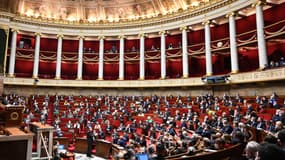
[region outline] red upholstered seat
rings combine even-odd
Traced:
[[[74,152],[75,151],[75,147],[73,146],[69,146],[68,149],[69,152]]]

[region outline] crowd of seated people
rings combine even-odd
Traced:
[[[284,57],[281,57],[279,61],[270,60],[272,61],[270,61],[268,66],[264,68],[267,69],[272,68],[276,68],[285,66],[285,62]]]
[[[211,151],[220,150],[239,143],[245,146],[248,141],[251,140],[253,136],[249,128],[254,128],[259,130],[263,130],[277,137],[278,133],[284,128],[285,120],[284,100],[275,93],[268,97],[257,97],[245,98],[239,95],[232,96],[225,94],[221,97],[206,94],[195,97],[185,96],[148,96],[69,96],[57,95],[53,96],[47,95],[43,96],[37,95],[30,96],[30,106],[25,109],[26,117],[24,122],[28,124],[33,121],[41,121],[50,122],[56,129],[55,136],[61,137],[72,134],[72,138],[86,136],[86,130],[91,127],[95,138],[108,140],[125,148],[128,152],[127,156],[134,156],[138,153],[148,153],[150,157],[162,157],[180,154],[191,155],[201,151]],[[265,115],[270,115],[270,117],[265,117]]]

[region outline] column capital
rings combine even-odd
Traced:
[[[226,16],[226,18],[233,17],[237,16],[237,13],[235,12],[231,12],[227,14],[226,14],[225,18]]]
[[[118,38],[120,39],[124,39],[126,37],[123,35],[119,35]]]
[[[187,26],[183,26],[178,29],[181,31],[186,30],[187,32],[188,28]]]
[[[206,20],[202,22],[202,25],[208,25],[212,22],[210,20]]]
[[[253,8],[257,6],[261,6],[266,4],[266,0],[258,0],[252,4],[252,6]]]
[[[144,33],[139,33],[138,35],[140,38],[143,37],[148,36]]]
[[[19,29],[13,28],[10,30],[13,32],[15,32],[19,33]]]
[[[35,35],[36,36],[40,36],[41,38],[42,34],[40,32],[36,32]]]
[[[161,35],[166,34],[168,32],[166,30],[162,30],[161,32],[160,30],[158,34]]]
[[[84,39],[86,37],[83,35],[79,35],[78,38],[80,39]]]
[[[62,34],[57,34],[57,36],[55,37],[59,38],[63,38],[65,36]]]
[[[101,39],[104,40],[105,38],[105,36],[98,36],[98,39],[101,40]]]

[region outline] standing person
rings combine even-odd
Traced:
[[[92,152],[92,148],[93,140],[93,134],[92,129],[90,126],[87,133],[87,146],[88,144],[87,151],[87,157],[91,157],[92,159],[92,154],[91,156]]]

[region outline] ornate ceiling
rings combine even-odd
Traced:
[[[179,12],[194,10],[198,8],[205,7],[222,0],[19,0],[17,2],[17,11],[20,15],[37,18],[62,20],[73,21],[88,22],[95,23],[99,22],[101,23],[129,21],[147,19],[160,16],[167,16]]]

